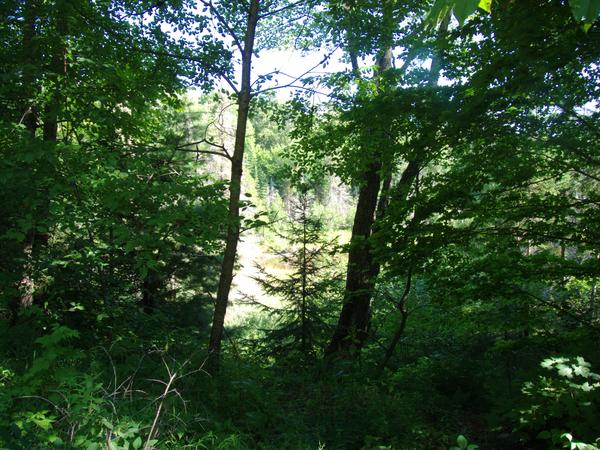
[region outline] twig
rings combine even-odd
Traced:
[[[169,392],[171,384],[174,382],[177,376],[177,372],[173,372],[172,375],[169,368],[166,364],[167,370],[170,375],[168,383],[167,383],[160,402],[157,408],[155,416],[149,433],[146,442],[144,446],[144,450],[150,450],[151,441],[155,432],[156,427],[162,411],[163,406],[165,399]]]

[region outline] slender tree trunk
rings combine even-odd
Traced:
[[[370,305],[376,279],[381,268],[374,259],[370,249],[369,238],[375,230],[375,212],[378,218],[383,215],[387,207],[392,174],[389,168],[383,168],[381,162],[376,162],[370,165],[364,177],[366,181],[360,191],[350,245],[344,302],[337,326],[331,341],[326,350],[326,355],[337,353],[346,353],[353,348],[360,351],[368,336]],[[393,30],[393,15],[391,2],[383,0],[383,12],[382,23],[385,34],[382,39],[382,45],[377,61],[381,75],[392,68]],[[412,183],[420,172],[420,160],[410,160],[398,183],[393,201],[405,202]],[[434,58],[429,78],[430,85],[436,85],[440,74],[441,64],[439,58]],[[442,24],[440,30],[440,37],[446,32],[448,24],[447,18]],[[380,194],[381,172],[385,174]]]
[[[56,143],[58,135],[58,118],[64,99],[61,90],[61,78],[66,75],[66,51],[64,39],[67,33],[67,12],[62,6],[56,13],[55,24],[58,36],[51,51],[49,68],[54,78],[54,89],[44,107],[42,137],[44,142]],[[37,223],[31,232],[33,236],[26,250],[28,260],[26,264],[32,271],[33,265],[32,261],[47,244],[50,238],[49,232],[38,228],[37,224],[44,226],[50,214],[50,196],[49,191],[46,187],[43,191],[43,198],[38,211],[33,213]],[[34,292],[35,288],[34,280],[26,273],[28,280],[22,280],[28,285],[26,298],[22,298],[22,306],[31,306],[35,300]]]
[[[387,348],[384,356],[378,368],[377,377],[381,375],[394,353],[396,347],[404,333],[408,316],[407,302],[412,283],[412,268],[409,268],[407,274],[404,291],[400,299],[397,304],[397,307],[400,313],[400,322]]]
[[[411,288],[413,268],[409,265],[404,290],[400,300],[397,304],[400,314],[400,320],[392,338],[389,343],[384,356],[378,368],[377,376],[381,375],[392,357],[396,347],[404,333],[409,314],[407,306],[408,297]],[[419,173],[421,169],[421,161],[417,160],[410,160],[404,170],[396,188],[395,201],[404,203],[407,199],[410,191],[410,187],[415,181],[415,195],[419,196]],[[431,72],[430,70],[428,81],[431,86],[437,85],[441,69],[441,57],[438,55],[432,59]],[[442,23],[438,36],[438,40],[442,40],[448,28],[449,17],[446,17]],[[410,224],[418,224],[423,218],[423,212],[416,208]]]
[[[303,232],[302,249],[302,259],[301,292],[302,299],[301,302],[301,351],[306,357],[307,353],[307,338],[308,340],[307,319],[307,274],[308,269],[307,262],[307,220],[306,209],[307,207],[306,198],[303,198],[302,211]]]
[[[45,142],[56,142],[58,135],[58,120],[62,106],[64,102],[64,95],[62,91],[63,85],[62,80],[67,74],[67,63],[65,39],[68,33],[68,17],[71,13],[69,9],[69,5],[65,3],[57,8],[55,20],[56,32],[59,37],[56,41],[52,43],[50,66],[51,71],[54,78],[54,88],[47,103],[45,104],[44,111],[43,138]]]
[[[382,185],[376,212],[376,218],[379,219],[383,217],[387,208],[389,201],[389,197],[392,180],[392,175],[393,175],[391,170],[387,170],[387,173]]]
[[[27,0],[24,6],[24,14],[22,48],[22,57],[23,63],[27,68],[23,74],[24,97],[27,101],[23,106],[23,113],[21,121],[30,134],[34,139],[38,126],[38,116],[36,107],[32,101],[36,94],[36,88],[34,84],[33,68],[40,66],[34,44],[37,10],[37,2],[33,0]],[[32,258],[36,235],[35,230],[31,229],[27,234],[23,250],[23,257],[24,261],[21,271],[21,278],[18,282],[18,294],[11,302],[10,308],[11,312],[11,324],[15,325],[18,320],[20,309],[33,305],[33,295],[35,287],[33,277],[33,263]]]
[[[209,358],[208,368],[214,372],[219,370],[221,343],[223,335],[225,318],[232,281],[240,230],[240,198],[243,162],[247,124],[251,95],[251,69],[256,27],[259,16],[259,0],[251,0],[248,16],[242,56],[242,74],[240,90],[238,96],[238,109],[234,150],[232,157],[232,162],[229,195],[228,219],[226,241],[217,294],[208,349]]]
[[[35,96],[34,77],[31,71],[36,67],[38,62],[36,57],[37,53],[34,46],[35,30],[35,25],[37,13],[37,2],[34,0],[27,0],[24,6],[24,19],[23,26],[22,55],[23,64],[27,67],[23,74],[24,95],[28,102],[24,105],[23,115],[21,121],[33,137],[38,126],[38,121],[37,112],[35,106],[30,99]]]

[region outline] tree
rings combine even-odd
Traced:
[[[350,244],[344,305],[335,331],[327,350],[328,355],[350,353],[363,347],[369,333],[370,306],[376,279],[380,270],[380,262],[373,257],[372,236],[378,227],[377,222],[384,217],[389,198],[390,187],[401,161],[406,163],[399,176],[398,184],[407,197],[420,169],[420,152],[427,149],[410,149],[391,127],[398,127],[404,118],[388,114],[392,111],[384,109],[385,100],[396,91],[416,89],[424,83],[437,83],[440,67],[435,61],[428,76],[414,62],[431,54],[442,39],[433,38],[421,29],[421,22],[417,14],[421,7],[413,4],[402,4],[392,1],[378,2],[335,2],[328,13],[334,23],[334,42],[342,44],[348,53],[352,68],[349,74],[336,76],[331,82],[335,87],[338,99],[325,116],[320,129],[311,128],[315,120],[300,119],[297,134],[304,146],[303,153],[312,154],[308,158],[330,158],[330,169],[347,181],[358,186],[358,200]],[[367,71],[358,66],[359,57],[366,58],[373,57],[376,63],[371,79],[362,74]],[[397,69],[393,66],[392,55],[399,45],[404,47],[402,66]],[[347,88],[353,81],[358,88],[354,91]],[[412,138],[411,144],[425,145]],[[396,194],[396,201],[402,202],[402,195]],[[306,115],[300,112],[300,116],[313,114],[313,110],[308,110]],[[365,8],[371,13],[364,18]]]
[[[549,323],[578,328],[584,333],[593,332],[594,327],[577,294],[564,284],[577,279],[590,283],[585,298],[591,297],[591,280],[596,277],[598,268],[592,243],[597,240],[597,227],[588,222],[597,199],[597,163],[592,156],[598,149],[592,138],[597,128],[597,113],[583,110],[597,94],[597,87],[586,75],[598,57],[597,45],[581,29],[565,5],[554,3],[544,8],[533,8],[531,4],[519,3],[495,14],[492,21],[482,18],[451,32],[458,38],[481,33],[477,42],[467,39],[448,48],[443,69],[449,79],[464,77],[463,81],[447,88],[445,107],[439,108],[437,116],[446,122],[436,139],[441,153],[419,177],[418,191],[405,202],[391,202],[377,237],[377,252],[391,274],[403,276],[406,265],[415,268],[413,275],[429,283],[429,290],[449,302],[480,303],[488,315],[487,330],[493,335],[496,326],[524,341],[531,330],[543,328]],[[414,112],[424,119],[432,110],[425,109]],[[502,311],[500,318],[488,310]]]
[[[329,319],[333,316],[335,300],[338,293],[340,277],[331,268],[337,245],[335,241],[327,241],[323,236],[325,231],[322,221],[312,210],[314,199],[306,187],[302,187],[295,198],[291,200],[290,215],[286,232],[281,236],[286,242],[285,250],[275,252],[291,273],[284,276],[271,274],[265,267],[259,267],[260,275],[257,280],[265,294],[281,301],[281,306],[272,307],[253,298],[249,300],[258,305],[274,319],[275,328],[265,330],[264,347],[269,354],[292,357],[298,351],[306,361],[315,357],[323,345],[330,329]]]
[[[210,364],[213,370],[218,370],[225,318],[233,274],[240,231],[240,197],[247,125],[251,99],[262,92],[274,89],[273,87],[260,90],[265,76],[252,80],[251,75],[253,56],[256,52],[255,43],[258,38],[268,49],[269,43],[269,34],[257,36],[260,21],[268,28],[279,15],[288,15],[297,7],[309,8],[311,2],[270,1],[261,3],[257,0],[251,0],[249,4],[233,8],[227,1],[220,4],[214,4],[210,1],[202,1],[208,13],[216,22],[216,28],[230,39],[235,52],[239,54],[241,65],[239,86],[229,77],[223,74],[223,79],[233,91],[238,109],[237,114],[234,148],[230,156],[223,147],[224,154],[231,162],[231,175],[229,183],[229,212],[225,242],[225,248],[216,299],[210,339],[208,345]],[[242,20],[246,25],[242,28],[238,25]]]
[[[183,28],[187,26],[180,13],[169,4],[145,5],[128,2],[92,5],[82,2],[5,2],[2,7],[8,21],[0,35],[3,45],[0,51],[1,75],[15,83],[3,83],[0,92],[4,108],[1,116],[3,149],[2,180],[4,192],[12,199],[3,205],[2,238],[3,300],[11,303],[12,317],[15,322],[21,306],[63,296],[65,285],[50,287],[49,281],[71,276],[68,269],[77,268],[80,287],[88,281],[96,289],[101,285],[105,301],[118,273],[126,265],[127,282],[132,270],[144,279],[149,265],[163,259],[165,255],[142,258],[132,263],[135,247],[132,236],[151,235],[153,243],[167,244],[173,235],[183,239],[190,229],[200,238],[193,206],[218,197],[220,188],[206,190],[206,179],[188,175],[178,177],[167,174],[174,166],[190,162],[190,157],[180,158],[177,138],[164,129],[180,101],[176,97],[184,87],[184,75],[205,83],[209,78],[210,68],[169,56],[178,43],[163,32],[146,33],[161,24],[180,21]],[[177,221],[188,215],[191,228],[174,231],[175,223],[164,223],[178,215]],[[179,208],[164,208],[165,196],[180,197]],[[218,55],[208,40],[196,60],[206,52],[212,56]],[[199,185],[191,190],[190,178],[194,178]],[[146,217],[159,214],[161,218],[153,222]],[[157,248],[148,245],[146,256]],[[153,11],[152,20],[142,17]]]

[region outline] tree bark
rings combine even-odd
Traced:
[[[364,183],[359,192],[359,196],[353,224],[348,260],[344,302],[334,334],[325,353],[329,355],[340,352],[346,352],[353,348],[360,349],[367,336],[369,316],[369,308],[373,285],[373,261],[369,243],[369,239],[374,221],[380,185],[380,163],[372,163],[364,177]]]
[[[22,56],[23,64],[30,67],[24,71],[23,79],[24,93],[27,101],[24,107],[23,115],[21,121],[29,132],[34,136],[38,125],[37,111],[30,99],[35,96],[34,77],[31,72],[32,68],[37,64],[36,52],[34,47],[35,29],[35,25],[37,14],[37,2],[34,0],[27,0],[24,6],[24,20],[23,25]]]
[[[33,0],[27,0],[24,6],[24,14],[22,46],[22,57],[24,65],[29,66],[23,75],[24,97],[27,101],[23,106],[24,112],[20,121],[34,139],[38,125],[38,117],[37,110],[31,99],[36,96],[36,88],[34,84],[34,77],[31,71],[33,67],[38,67],[39,63],[34,45],[35,31],[35,26],[37,15],[37,2]],[[33,277],[33,266],[32,255],[36,237],[35,228],[27,233],[23,250],[24,262],[21,271],[21,278],[18,282],[18,294],[11,302],[10,308],[11,312],[10,324],[15,325],[18,321],[20,309],[33,305],[33,295],[35,287]]]
[[[229,193],[228,219],[226,241],[215,306],[208,349],[208,369],[215,373],[219,369],[221,345],[223,335],[225,318],[230,290],[233,278],[233,273],[240,231],[240,198],[246,133],[248,116],[251,97],[251,69],[256,27],[259,17],[259,0],[251,0],[248,15],[242,57],[242,70],[240,90],[238,96],[238,109],[234,149],[232,157],[231,175]]]
[[[370,306],[376,279],[380,270],[378,262],[374,260],[368,240],[375,230],[375,212],[378,218],[383,216],[388,205],[391,180],[391,168],[382,167],[381,154],[376,154],[375,161],[369,167],[364,176],[366,182],[360,191],[351,239],[344,302],[337,326],[331,341],[325,352],[327,356],[337,353],[346,353],[353,348],[359,351],[368,337]],[[377,61],[380,76],[392,68],[393,33],[394,21],[392,2],[382,0],[382,39]],[[412,183],[419,173],[421,162],[416,159],[409,161],[398,183],[393,201],[406,201]],[[436,85],[440,74],[441,63],[438,57],[433,59],[428,81],[430,85]],[[448,17],[440,24],[439,39],[441,40],[447,29]],[[383,184],[379,195],[382,171],[384,175]]]
[[[384,356],[378,368],[376,377],[380,377],[393,355],[397,345],[404,333],[409,313],[407,307],[408,296],[411,288],[413,268],[409,265],[404,290],[400,300],[397,304],[400,314],[399,323],[387,348]],[[403,203],[407,201],[410,190],[410,186],[415,182],[415,195],[419,195],[419,173],[421,169],[422,161],[415,159],[409,161],[396,187],[396,191],[394,201]],[[431,87],[437,85],[441,69],[441,61],[440,54],[432,59],[431,70],[429,74],[428,82]],[[442,21],[438,36],[438,41],[442,40],[448,28],[449,16]],[[413,218],[410,223],[418,224],[423,218],[423,213],[415,208]]]
[[[301,351],[303,355],[307,356],[308,350],[307,346],[308,334],[307,311],[307,274],[308,270],[307,259],[307,214],[308,202],[305,196],[301,198],[302,204],[302,211],[301,218],[303,227],[302,246],[302,262],[301,268],[302,272],[301,277]]]
[[[358,201],[351,235],[343,306],[333,336],[324,353],[329,356],[337,353],[346,354],[352,353],[361,349],[368,336],[368,332],[370,316],[370,304],[376,277],[379,271],[379,265],[374,261],[369,240],[373,230],[381,185],[382,164],[380,155],[374,155],[374,161],[368,165],[363,177],[363,183],[359,191]],[[382,37],[382,46],[377,58],[379,77],[392,67],[392,57],[393,35],[391,22],[393,21],[392,6],[389,1],[383,0]],[[385,168],[384,173],[390,173],[389,169]],[[353,70],[357,73],[357,69],[353,63]],[[385,199],[381,205],[385,209]]]
[[[154,271],[149,270],[147,274],[144,278],[142,282],[142,294],[141,303],[144,313],[149,314],[153,313],[156,307],[157,301],[157,297],[160,290],[161,284],[159,274]]]

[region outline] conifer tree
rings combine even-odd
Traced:
[[[266,335],[264,349],[270,354],[288,354],[295,351],[301,353],[306,360],[314,357],[325,341],[338,308],[332,307],[338,296],[340,288],[341,274],[335,272],[333,261],[337,245],[337,240],[327,240],[324,235],[325,231],[323,221],[313,210],[314,198],[304,186],[291,202],[286,230],[279,236],[286,240],[287,246],[284,250],[275,252],[285,266],[289,268],[289,273],[283,276],[270,273],[265,267],[259,265],[260,274],[256,279],[265,294],[280,299],[281,305],[277,307],[269,306],[252,297],[250,301],[259,305],[268,312],[273,319],[274,327],[265,331]]]

